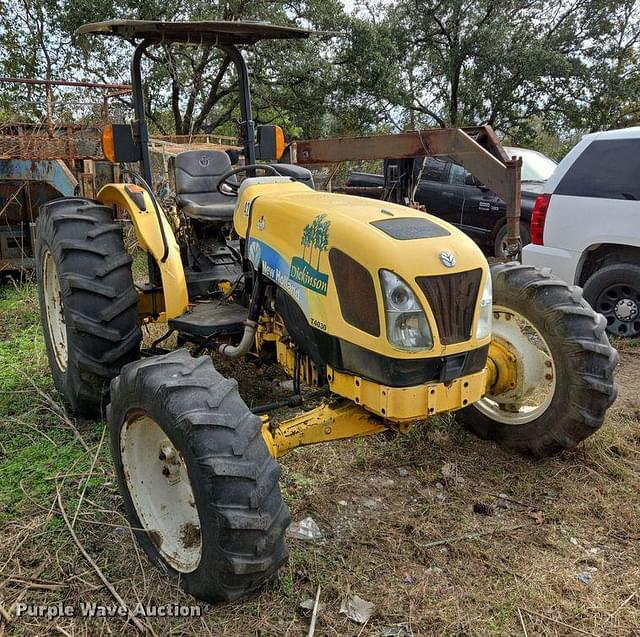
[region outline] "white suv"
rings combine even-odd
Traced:
[[[555,274],[569,283],[583,286],[584,296],[591,305],[607,319],[609,332],[619,336],[640,337],[640,127],[624,129],[586,135],[560,163],[545,185],[543,194],[538,197],[531,219],[531,244],[524,247],[522,258],[524,264],[551,268]]]

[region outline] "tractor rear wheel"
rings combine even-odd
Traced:
[[[111,444],[118,482],[128,519],[149,559],[165,573],[174,578],[185,591],[207,602],[231,600],[252,592],[274,576],[288,557],[284,536],[290,514],[279,489],[280,466],[270,455],[261,433],[261,419],[250,411],[238,393],[236,380],[225,378],[215,370],[209,357],[193,358],[184,348],[168,354],[130,363],[112,383],[108,417],[111,429]]]
[[[612,376],[619,357],[606,338],[606,320],[594,311],[583,298],[580,288],[569,286],[547,271],[508,262],[491,267],[493,290],[493,347],[503,352],[516,372],[510,383],[503,385],[460,413],[461,419],[480,437],[494,440],[512,448],[541,458],[575,446],[601,426],[607,409],[615,399],[617,392]]]
[[[121,226],[113,221],[111,209],[89,200],[74,198],[52,200],[41,207],[36,229],[36,262],[41,320],[49,362],[55,385],[75,414],[87,417],[99,416],[107,402],[109,383],[123,365],[138,358],[141,334],[137,318],[137,295],[132,281],[131,258],[124,247]]]

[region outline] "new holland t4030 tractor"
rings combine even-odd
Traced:
[[[117,478],[128,518],[148,558],[195,596],[210,601],[235,598],[254,590],[275,575],[288,556],[284,538],[290,515],[280,493],[278,458],[303,445],[428,425],[428,417],[453,411],[480,436],[540,457],[572,447],[598,429],[617,392],[612,377],[617,358],[605,335],[606,321],[584,302],[580,289],[564,284],[548,272],[511,263],[490,267],[475,244],[452,226],[425,213],[397,204],[313,190],[310,172],[298,166],[272,162],[282,156],[283,137],[277,126],[253,127],[247,67],[239,48],[264,39],[309,37],[308,31],[259,23],[223,22],[179,23],[115,21],[82,26],[81,33],[123,37],[136,44],[132,62],[135,122],[106,128],[103,138],[105,155],[122,164],[128,182],[105,185],[94,200],[64,198],[45,204],[38,218],[37,265],[43,329],[55,384],[74,413],[89,417],[107,413]],[[163,42],[219,46],[234,63],[238,76],[244,163],[234,169],[226,152],[189,150],[174,158],[176,209],[166,212],[154,196],[141,75],[141,59],[148,48]],[[277,402],[252,412],[239,395],[237,381],[223,377],[205,352],[232,359],[249,354],[267,364],[277,362],[293,379],[292,407],[312,395],[314,407],[277,423],[264,413]],[[149,284],[136,285],[113,205],[128,215],[149,261]],[[141,324],[163,321],[190,350],[141,349]]]

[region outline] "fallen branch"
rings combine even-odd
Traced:
[[[0,603],[0,618],[2,618],[7,625],[11,624],[12,620],[11,617],[5,608]]]
[[[74,527],[83,501],[85,496],[86,491],[89,482],[93,474],[94,470],[96,464],[101,451],[104,440],[106,429],[106,424],[103,428],[101,438],[99,443],[95,454],[93,458],[89,473],[85,481],[71,524],[73,528]]]
[[[599,637],[593,633],[579,628],[571,625],[559,620],[555,619],[534,611],[528,609],[523,607],[522,610],[529,614],[545,620],[550,621],[557,624],[576,632],[586,635],[590,637]]]
[[[605,623],[609,621],[625,606],[635,597],[638,592],[638,590],[636,590],[627,597],[618,607],[615,611],[609,614],[605,621]]]
[[[61,514],[68,529],[75,543],[82,554],[93,568],[100,579],[120,606],[127,609],[127,616],[138,630],[142,633],[146,632],[147,628],[131,611],[127,606],[121,597],[96,563],[87,552],[77,536],[69,520],[63,505],[59,486],[56,482],[56,491],[58,504]]]
[[[416,544],[422,548],[429,548],[437,546],[450,544],[465,540],[475,539],[491,535],[497,533],[513,531],[530,525],[530,523],[524,523],[508,527],[502,527],[480,532],[475,532],[462,535],[444,538],[423,544]]]
[[[5,581],[9,584],[13,584],[31,589],[46,590],[54,591],[69,586],[62,582],[53,582],[28,578],[10,577]]]
[[[12,366],[11,366],[13,370],[19,373],[28,381],[38,394],[63,421],[72,431],[77,439],[80,443],[87,453],[91,454],[91,451],[73,422],[67,415],[64,409],[50,396],[39,387],[24,371]]]
[[[29,590],[28,588],[24,588],[13,602],[9,609],[9,613],[11,613],[15,607],[19,604],[26,595]],[[43,573],[45,569],[45,565],[43,563],[37,570],[34,575],[34,578],[39,578],[42,573]]]
[[[520,621],[523,631],[524,637],[528,637],[528,633],[526,627],[521,610],[518,606],[517,610]]]
[[[524,508],[537,509],[541,507],[539,507],[513,498],[505,494],[499,494],[492,492],[485,492],[486,494],[494,497],[500,500],[502,500],[516,504]]]
[[[312,614],[311,618],[310,629],[309,627],[308,637],[314,637],[317,617],[319,606],[319,601],[320,597],[321,589],[320,585],[318,585]]]

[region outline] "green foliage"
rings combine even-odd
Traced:
[[[267,0],[189,1],[78,0],[68,4],[50,0],[0,0],[0,74],[13,76],[128,81],[129,44],[110,38],[75,36],[76,28],[86,22],[118,18],[179,20],[256,19],[320,30],[326,34],[309,40],[263,42],[244,51],[251,70],[255,121],[281,124],[289,138],[383,132],[427,126],[453,126],[489,123],[512,142],[551,150],[557,158],[583,132],[632,125],[640,121],[638,54],[640,27],[639,0],[566,0],[402,0],[392,3],[375,0],[358,0],[349,16],[341,0],[295,0],[282,4]],[[239,116],[235,72],[227,57],[215,48],[154,47],[145,63],[147,109],[153,131],[170,134],[211,133],[236,135]],[[0,93],[0,118],[41,120],[44,110],[42,89],[5,85]],[[61,98],[56,102],[57,116],[78,119],[77,107]],[[129,97],[114,98],[126,111]]]
[[[514,0],[400,0],[387,13],[386,20],[395,29],[400,55],[395,62],[400,89],[395,104],[401,107],[400,125],[462,125],[488,123],[517,141],[536,145],[535,124],[544,121],[546,131],[592,130],[632,124],[637,114],[633,84],[640,22],[633,10],[639,4],[632,0],[609,4],[600,0],[573,0],[563,3],[540,0],[529,2]],[[393,101],[392,95],[380,94],[380,100]]]
[[[75,442],[69,439],[68,431],[51,430],[45,438],[24,430],[15,429],[10,436],[3,432],[0,437],[5,453],[0,459],[0,511],[11,515],[25,496],[24,491],[32,498],[39,502],[42,497],[55,491],[55,483],[50,480],[53,476],[74,471],[80,472],[89,470],[90,461],[83,449]],[[12,441],[19,441],[19,444],[12,444]]]
[[[35,285],[27,284],[16,288],[6,285],[0,286],[0,368],[2,372],[0,376],[0,520],[14,516],[26,493],[37,502],[48,502],[55,491],[55,483],[49,479],[57,474],[72,471],[87,471],[90,460],[68,429],[62,428],[60,419],[43,402],[38,390],[54,396],[38,315]]]

